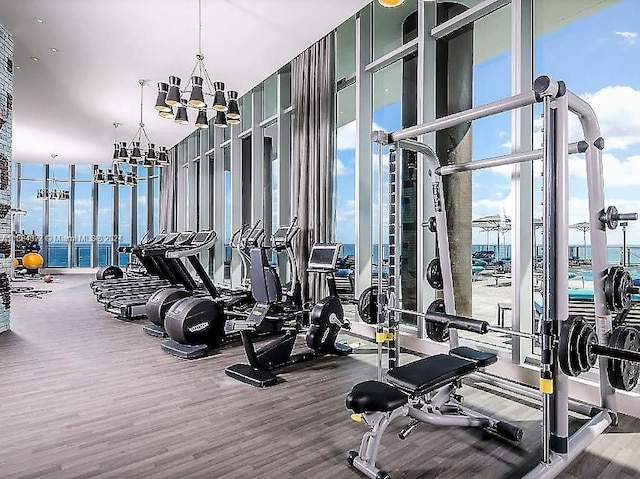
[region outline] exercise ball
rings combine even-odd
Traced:
[[[31,252],[33,253],[28,253],[23,256],[22,261],[23,265],[28,269],[37,269],[42,266],[44,262],[43,258],[40,254]]]
[[[14,268],[18,268],[19,267],[19,263],[18,259],[14,258],[12,261],[13,266]]]
[[[46,283],[51,283],[53,281],[53,277],[50,275],[46,275],[43,277],[43,281]]]

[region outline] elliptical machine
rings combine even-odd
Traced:
[[[165,320],[169,311],[178,302],[186,298],[195,297],[204,299],[208,297],[223,302],[223,309],[247,309],[254,303],[248,286],[249,264],[244,258],[249,256],[250,248],[261,247],[264,239],[264,229],[260,225],[260,219],[251,227],[244,225],[233,234],[230,241],[232,247],[236,249],[240,255],[245,270],[241,288],[235,290],[218,288],[194,292],[187,291],[183,288],[167,288],[159,291],[150,297],[146,304],[146,314],[149,322],[142,327],[143,331],[151,336],[165,338],[169,336],[165,326]],[[188,340],[191,346],[199,346],[195,349],[191,348],[187,352],[180,346],[171,342],[163,347],[169,353],[189,359],[203,355],[210,346],[208,342],[213,340],[213,345],[218,345],[220,341],[217,337],[209,338],[204,332],[210,329],[203,326],[199,335],[196,330],[185,336],[185,332],[177,333],[181,327],[186,327],[186,322],[179,325],[172,325],[177,334],[173,339],[181,343]],[[182,320],[187,320],[187,316],[193,316],[196,312],[196,302],[192,302],[189,311],[183,308],[179,309]],[[174,316],[173,322],[178,318]]]
[[[248,290],[251,302],[248,308],[246,301],[239,306],[232,296],[212,294],[210,298],[186,298],[179,300],[167,311],[164,323],[165,329],[170,339],[161,344],[161,350],[184,359],[194,359],[208,355],[211,350],[225,340],[231,339],[224,330],[224,323],[227,318],[237,317],[246,318],[255,301]],[[292,245],[292,241],[299,228],[295,219],[290,226],[279,228],[273,236],[272,241],[287,251],[293,272],[297,271]],[[250,251],[261,250],[264,233],[258,222],[246,236],[247,240],[244,246],[253,245]],[[295,289],[298,279],[296,274],[292,283]]]
[[[228,334],[234,331],[240,332],[249,364],[236,364],[225,369],[227,376],[257,387],[268,387],[277,383],[278,377],[271,371],[279,367],[295,364],[326,354],[348,355],[352,351],[350,347],[335,342],[341,327],[348,329],[349,325],[344,319],[344,312],[336,288],[334,274],[341,244],[315,244],[311,250],[307,273],[325,274],[330,294],[310,307],[301,307],[290,299],[283,300],[282,288],[278,274],[268,261],[264,248],[251,250],[251,287],[256,303],[246,320],[230,319],[225,322],[225,330]],[[282,336],[256,351],[252,336],[254,332],[265,333],[283,332]],[[310,325],[306,334],[306,343],[310,350],[295,354],[292,353],[296,338],[306,322]]]
[[[261,222],[259,219],[252,227],[244,225],[233,234],[230,240],[231,246],[239,252],[245,269],[242,287],[234,290],[228,289],[216,288],[214,296],[209,290],[201,291],[188,291],[183,288],[173,287],[160,290],[151,296],[146,303],[145,310],[149,322],[143,326],[143,331],[150,336],[165,338],[169,336],[165,328],[165,321],[167,313],[178,301],[194,296],[204,298],[209,294],[212,299],[221,299],[227,309],[244,307],[248,309],[247,303],[253,303],[248,286],[248,275],[249,263],[244,258],[249,256],[250,248],[262,246],[264,236],[264,229],[260,226]],[[183,315],[188,313],[183,310]]]

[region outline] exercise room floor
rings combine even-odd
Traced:
[[[142,334],[141,324],[118,321],[103,311],[90,292],[88,275],[67,275],[51,285],[33,282],[26,285],[54,290],[40,299],[13,294],[12,331],[0,335],[2,383],[0,387],[0,479],[55,478],[197,479],[212,478],[310,478],[353,479],[364,477],[346,465],[345,452],[358,448],[365,426],[351,421],[344,405],[345,395],[355,383],[375,377],[374,356],[359,354],[345,358],[325,357],[280,375],[286,382],[262,391],[224,376],[223,367],[246,360],[241,346],[226,347],[217,354],[200,360],[184,361],[161,352],[158,340]],[[478,430],[421,426],[403,442],[395,435],[407,419],[396,420],[384,436],[378,463],[395,478],[498,478],[519,477],[539,458],[540,413],[534,403],[513,401],[493,394],[478,384],[464,388],[467,405],[515,422],[525,429],[525,438],[519,446],[509,445]],[[600,438],[560,477],[569,478],[630,478],[640,476],[640,420],[622,416],[619,426]]]

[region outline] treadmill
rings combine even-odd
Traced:
[[[205,230],[197,233],[186,232],[180,234],[172,247],[164,248],[160,247],[143,250],[142,256],[147,259],[153,259],[159,266],[161,270],[165,271],[170,278],[171,284],[164,287],[156,288],[146,294],[114,302],[105,309],[123,320],[131,320],[146,316],[146,303],[152,295],[168,286],[180,286],[190,293],[201,288],[188,271],[182,259],[187,258],[193,266],[193,257],[201,269],[202,267],[197,258],[198,254],[211,248],[216,240],[216,233],[211,230]]]

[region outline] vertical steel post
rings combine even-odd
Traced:
[[[355,227],[355,279],[354,296],[358,297],[362,291],[371,285],[371,279],[372,267],[371,263],[372,251],[372,187],[371,183],[372,173],[372,144],[370,136],[373,122],[372,115],[373,81],[371,73],[366,71],[365,67],[371,60],[372,5],[370,4],[359,13],[356,18],[356,86],[355,111],[356,133],[355,160]]]

